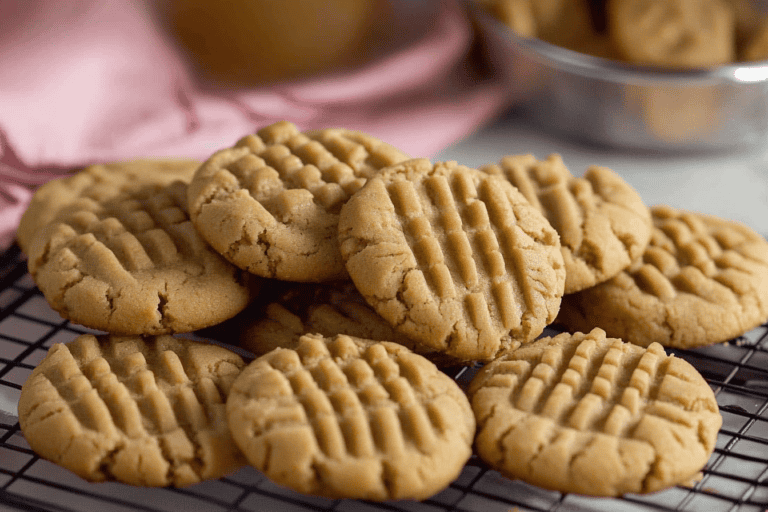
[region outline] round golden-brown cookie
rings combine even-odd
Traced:
[[[273,301],[261,308],[261,314],[248,316],[249,320],[245,322],[240,339],[240,346],[257,355],[262,355],[278,347],[295,349],[304,334],[312,333],[330,337],[342,334],[357,338],[398,343],[426,357],[438,366],[454,366],[462,363],[441,353],[428,349],[394,330],[392,326],[371,308],[351,282],[344,282],[333,285],[293,283]]]
[[[33,240],[29,249],[28,267],[32,277],[52,307],[65,318],[93,329],[119,334],[150,335],[189,332],[220,323],[244,309],[256,292],[259,279],[227,262],[204,242],[193,226],[186,210],[186,184],[180,180],[167,185],[145,184],[100,200],[84,196],[60,210],[56,219],[50,222]]]
[[[176,180],[189,181],[200,163],[194,160],[178,159],[144,159],[91,165],[73,174],[47,182],[36,190],[27,209],[21,218],[17,232],[17,241],[21,249],[27,254],[32,240],[36,233],[53,220],[60,210],[84,198],[100,201],[146,184],[161,184],[166,185]]]
[[[22,387],[18,407],[20,427],[30,446],[41,456],[90,481],[116,481],[139,486],[184,486],[225,475],[246,464],[232,440],[226,418],[226,398],[233,382],[245,365],[240,356],[220,346],[164,335],[155,338],[82,335],[70,343],[53,345],[45,358],[33,371]]]
[[[541,162],[532,155],[517,155],[503,157],[498,164],[487,165],[481,168],[486,173],[505,176],[547,219],[559,235],[566,271],[565,294],[573,293],[611,278],[641,256],[650,238],[652,226],[649,210],[635,190],[618,175],[606,167],[590,166],[581,178],[574,177],[566,167],[559,155],[553,154]]]
[[[461,360],[491,360],[495,354],[514,343],[532,340],[556,317],[563,291],[565,275],[559,237],[547,220],[505,179],[449,162],[433,164],[425,159],[415,159],[388,168],[372,179],[345,204],[340,214],[339,231],[340,246],[349,274],[359,291],[378,313],[401,333],[426,347]]]
[[[722,419],[713,392],[700,374],[686,361],[666,354],[660,345],[654,343],[646,349],[617,339],[607,338],[602,330],[596,329],[586,335],[579,333],[543,338],[516,350],[505,352],[478,373],[470,384],[469,395],[477,421],[476,451],[483,460],[506,476],[557,491],[599,496],[617,496],[627,493],[647,493],[691,481],[705,465],[713,451]]]
[[[424,499],[444,489],[456,478],[471,455],[475,421],[465,394],[454,381],[423,357],[398,344],[357,339],[342,335],[330,338],[306,334],[295,349],[276,349],[250,363],[233,384],[227,403],[227,413],[233,437],[250,463],[277,483],[303,493],[339,498],[354,498],[376,500],[403,499]]]
[[[606,4],[608,29],[618,53],[623,59],[633,63],[671,68],[692,68],[713,66],[733,61],[735,57],[735,23],[733,11],[721,0],[609,0]]]
[[[640,260],[611,280],[564,298],[557,321],[572,330],[587,331],[594,327],[601,327],[611,336],[644,346],[657,342],[667,347],[686,348],[701,346],[730,340],[759,325],[768,318],[768,242],[753,230],[737,222],[663,206],[651,207],[654,224],[652,239]]]
[[[239,267],[261,276],[289,281],[316,282],[348,278],[339,251],[336,237],[339,211],[343,203],[373,175],[382,168],[406,159],[406,155],[369,135],[344,129],[328,129],[301,133],[289,122],[278,122],[240,140],[234,147],[221,150],[205,162],[196,173],[189,187],[190,215],[199,232],[214,248]]]

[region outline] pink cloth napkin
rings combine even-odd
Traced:
[[[218,87],[201,77],[186,59],[148,3],[120,0],[65,2],[50,0],[0,1],[0,119],[0,251],[12,244],[16,227],[36,185],[91,163],[145,157],[184,156],[203,160],[217,150],[231,145],[239,138],[277,120],[288,119],[301,128],[345,127],[370,133],[414,156],[429,156],[477,129],[508,105],[501,84],[476,72],[469,52],[473,36],[471,25],[457,0],[439,0],[432,3],[395,1],[396,8],[415,12],[401,12],[391,33],[407,36],[390,42],[375,58],[357,68],[308,79],[252,89]]]

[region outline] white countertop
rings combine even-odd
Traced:
[[[455,160],[462,164],[473,167],[498,161],[503,155],[530,153],[541,159],[552,153],[560,153],[566,165],[574,175],[580,176],[589,165],[599,165],[611,168],[625,178],[638,192],[648,205],[663,204],[740,221],[756,230],[764,236],[768,236],[768,140],[765,146],[717,153],[680,155],[659,153],[642,153],[587,145],[544,132],[517,115],[510,112],[472,135],[438,153],[432,160]]]

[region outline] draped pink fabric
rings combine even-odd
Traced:
[[[276,120],[288,119],[301,128],[343,127],[368,132],[412,155],[427,157],[475,130],[507,106],[501,84],[478,73],[469,53],[473,36],[471,25],[457,0],[439,0],[415,14],[401,12],[392,34],[411,34],[401,40],[394,38],[374,58],[354,69],[258,88],[235,88],[212,85],[190,65],[148,3],[125,0],[63,2],[51,0],[0,1],[0,231],[0,251],[12,243],[17,223],[37,185],[90,163],[145,157],[187,156],[203,160],[217,150],[231,145],[240,137]],[[401,9],[408,9],[408,2],[394,2]]]

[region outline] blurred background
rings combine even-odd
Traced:
[[[414,156],[457,160],[472,167],[492,162],[507,154],[533,153],[540,158],[559,152],[576,176],[592,163],[612,167],[636,187],[648,204],[663,203],[734,218],[768,234],[768,183],[763,150],[768,133],[768,111],[765,57],[768,41],[763,2],[756,0],[401,0],[233,0],[85,1],[66,3],[50,0],[0,1],[0,248],[12,243],[15,226],[36,185],[94,162],[151,157],[183,156],[201,159],[276,120],[289,119],[302,129],[343,127],[367,132]]]

